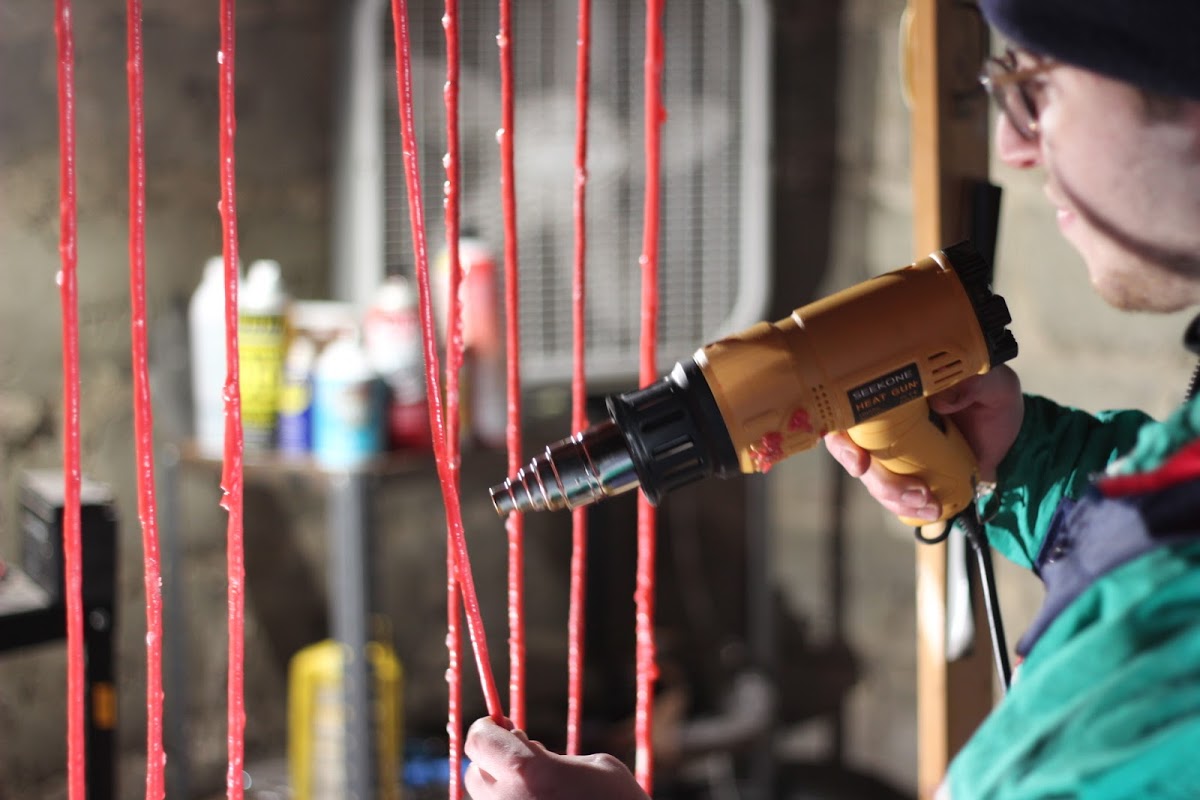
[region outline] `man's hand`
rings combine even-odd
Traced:
[[[929,397],[930,408],[954,421],[977,456],[981,480],[995,480],[996,469],[1014,442],[1023,421],[1024,405],[1019,378],[1008,366],[1000,366],[983,375],[971,377],[945,392]],[[910,476],[896,475],[873,462],[868,453],[853,443],[845,433],[835,432],[824,437],[826,448],[851,476],[860,478],[872,496],[886,509],[897,516],[936,520],[941,514],[940,504],[923,481]]]
[[[564,756],[553,753],[518,730],[508,730],[490,718],[481,718],[470,727],[463,751],[471,761],[465,777],[465,787],[472,800],[648,800],[631,773],[619,760],[610,755]]]

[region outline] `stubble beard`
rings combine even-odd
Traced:
[[[1133,311],[1174,312],[1200,303],[1200,252],[1173,249],[1160,244],[1120,225],[1100,212],[1059,176],[1053,176],[1053,181],[1058,194],[1065,199],[1084,227],[1085,241],[1072,243],[1085,259],[1093,285],[1104,300],[1116,308]]]

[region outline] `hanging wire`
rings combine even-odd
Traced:
[[[971,504],[957,515],[946,522],[941,532],[933,537],[926,537],[919,526],[913,529],[915,537],[921,544],[940,544],[948,538],[955,524],[959,524],[974,552],[987,616],[997,674],[1006,692],[1011,683],[1011,667],[998,597],[993,563],[989,544],[975,506]]]

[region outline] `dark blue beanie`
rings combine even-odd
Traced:
[[[1200,100],[1200,0],[979,0],[983,11],[990,24],[1013,43],[1037,53],[1157,92]]]

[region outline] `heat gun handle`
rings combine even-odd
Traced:
[[[848,429],[850,439],[870,453],[883,467],[897,474],[914,476],[923,480],[941,503],[942,514],[938,521],[946,521],[973,502],[978,470],[977,459],[959,430],[950,420],[933,413],[923,398],[905,404]],[[902,523],[916,527],[930,523],[926,520],[900,517]]]

